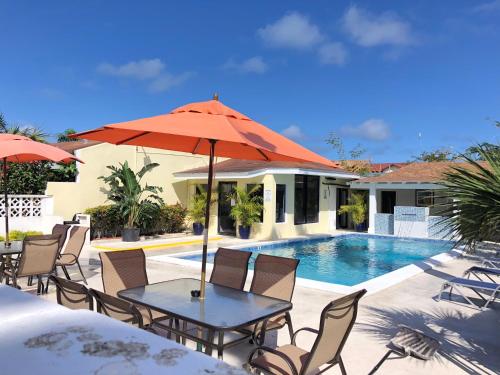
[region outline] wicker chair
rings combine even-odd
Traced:
[[[37,289],[37,294],[44,293],[44,285],[42,281],[43,276],[52,274],[55,268],[55,262],[59,252],[59,245],[60,235],[42,235],[26,237],[23,242],[23,248],[20,257],[12,263],[11,268],[2,270],[5,277],[6,284],[9,284],[9,279],[12,279],[12,286],[19,288],[18,281],[19,277],[31,277],[36,276],[38,280]]]
[[[93,299],[88,290],[85,286],[73,281],[68,280],[52,275],[48,277],[50,281],[55,284],[56,288],[57,303],[68,308],[76,310],[79,309],[84,309],[93,310]]]
[[[143,316],[137,306],[129,302],[94,289],[90,289],[89,292],[92,297],[96,300],[97,312],[121,321],[135,325],[140,328],[144,328]]]
[[[251,353],[248,363],[250,368],[272,374],[287,375],[305,375],[322,373],[338,364],[343,375],[347,374],[341,356],[341,352],[345,343],[356,320],[359,299],[366,293],[364,289],[335,300],[326,306],[321,315],[319,330],[308,328],[302,328],[295,332],[290,345],[281,346],[276,349],[265,347],[259,347]],[[316,334],[316,338],[311,350],[307,351],[295,345],[298,333],[307,331]],[[319,368],[327,364],[324,369]]]
[[[256,259],[254,267],[254,274],[249,292],[288,301],[291,301],[293,295],[296,278],[296,272],[299,262],[297,259],[273,256],[264,254],[259,254]],[[265,322],[258,323],[244,328],[245,332],[252,332],[253,338],[262,344],[266,331],[270,331],[280,329],[287,325],[291,339],[293,335],[293,328],[290,314],[288,313],[270,319]]]
[[[63,250],[59,257],[56,261],[56,266],[61,267],[67,279],[71,281],[71,279],[67,270],[67,266],[77,265],[81,275],[84,283],[87,284],[87,282],[82,270],[81,266],[79,262],[79,257],[85,242],[86,235],[89,229],[88,227],[78,226],[73,226],[69,232],[69,238],[66,245]]]
[[[219,248],[215,254],[214,265],[210,280],[211,283],[236,289],[243,290],[245,283],[248,270],[248,263],[252,253],[245,251],[241,251],[223,248]]]
[[[101,261],[102,273],[102,279],[104,292],[110,296],[118,298],[117,293],[122,290],[132,288],[143,286],[149,284],[146,269],[146,261],[144,252],[141,248],[134,250],[130,250],[107,252],[103,252],[99,253]],[[144,325],[150,325],[154,322],[156,323],[169,318],[166,315],[160,312],[148,308],[148,307],[136,304],[135,307],[140,311]]]

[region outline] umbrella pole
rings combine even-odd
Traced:
[[[210,217],[210,210],[212,194],[213,172],[213,162],[214,160],[216,140],[209,140],[210,144],[209,170],[208,175],[207,200],[206,202],[205,217],[205,221],[203,237],[203,244],[202,267],[201,276],[200,295],[200,299],[204,299],[205,297],[206,266],[207,260],[208,236]]]
[[[7,169],[7,159],[6,156],[3,160],[4,190],[4,195],[5,217],[5,247],[10,247],[9,232],[9,225],[8,221],[9,215],[8,191],[7,182],[8,184]]]

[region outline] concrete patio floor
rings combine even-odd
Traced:
[[[348,374],[367,374],[378,361],[387,351],[386,345],[401,324],[416,328],[437,338],[441,343],[441,348],[435,358],[427,362],[413,358],[391,359],[387,360],[376,374],[500,374],[500,319],[499,302],[494,303],[487,311],[480,311],[460,303],[462,299],[454,294],[453,301],[444,300],[437,303],[436,297],[444,280],[461,275],[465,269],[479,263],[473,257],[466,257],[443,264],[435,264],[433,268],[387,289],[365,296],[361,301],[358,319],[342,353]],[[317,328],[321,311],[326,304],[340,296],[333,293],[297,286],[294,292],[292,317],[295,330],[306,326]],[[147,251],[147,269],[150,283],[184,277],[199,278],[199,270],[188,267],[164,263],[150,259],[149,256],[186,251],[200,250],[200,245],[190,245],[159,250]],[[90,287],[102,290],[98,251],[87,246],[82,253],[82,263]],[[254,347],[249,344],[242,344],[224,353],[224,360],[234,365],[240,365],[246,361],[248,354]],[[307,349],[312,345],[314,337],[304,333],[299,340],[299,345]],[[284,329],[278,333],[277,341],[279,345],[289,344],[288,330]],[[224,239],[210,243],[210,247],[230,244],[231,240]],[[326,372],[330,374],[341,374],[338,366]],[[54,288],[44,298],[55,300]],[[71,269],[72,275],[77,280],[81,279],[75,269]],[[273,342],[273,337],[269,337],[269,341]]]

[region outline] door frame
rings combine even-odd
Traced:
[[[217,216],[217,233],[220,234],[227,235],[236,236],[236,221],[234,221],[234,230],[228,231],[222,231],[221,228],[221,202],[225,201],[221,198],[222,191],[221,186],[230,184],[234,186],[235,187],[237,187],[237,182],[235,181],[219,181],[218,184],[218,198],[217,205],[218,209]]]

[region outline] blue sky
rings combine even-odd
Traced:
[[[422,151],[443,147],[457,151],[478,141],[500,142],[500,131],[491,124],[500,118],[500,0],[456,1],[303,1],[270,2],[202,1],[167,2],[163,1],[61,1],[39,2],[17,0],[12,2],[0,1],[0,108],[9,122],[40,126],[52,135],[69,127],[84,131],[108,123],[161,114],[188,102],[210,99],[213,92],[219,92],[224,103],[326,156],[336,155],[324,141],[332,130],[344,138],[347,150],[359,143],[367,149],[366,156],[375,161],[406,161]]]

